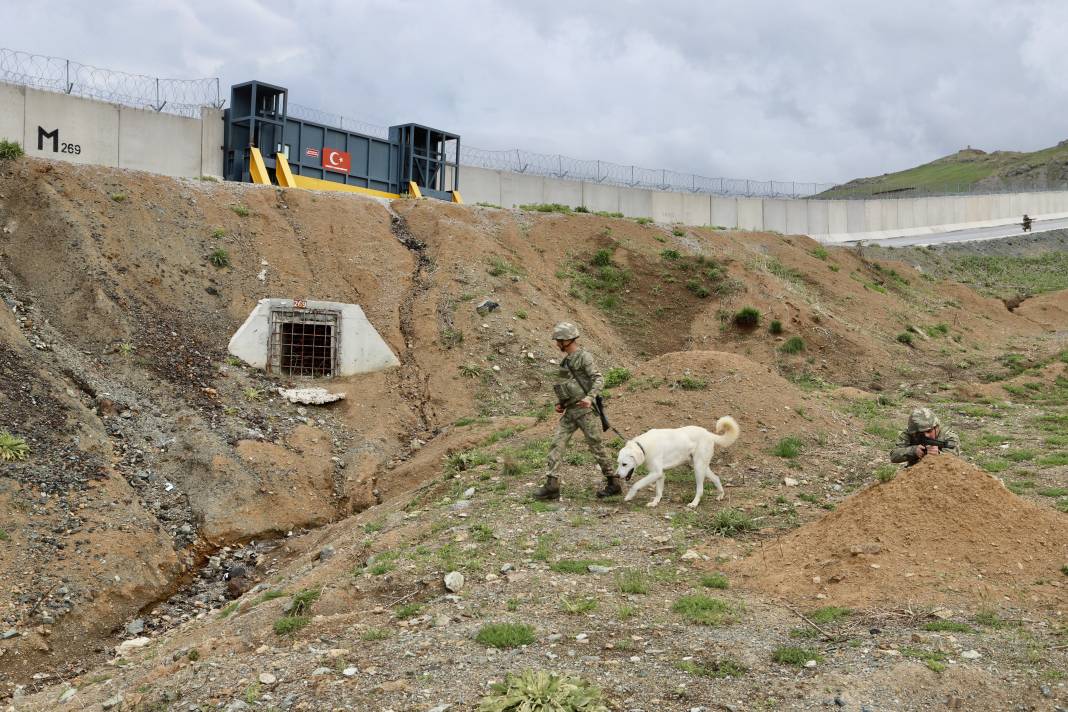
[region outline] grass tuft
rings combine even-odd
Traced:
[[[504,623],[486,624],[480,628],[475,638],[477,642],[490,647],[499,648],[513,648],[528,645],[535,641],[534,629],[527,624]]]
[[[30,453],[30,448],[23,438],[15,436],[8,432],[0,432],[0,461],[18,461],[27,459]]]
[[[678,614],[688,622],[699,625],[712,626],[717,626],[733,622],[734,618],[731,605],[725,601],[701,594],[695,594],[681,597],[672,605],[672,611]]]
[[[727,577],[721,573],[714,573],[703,576],[700,581],[703,586],[707,588],[720,589],[725,589],[729,588],[729,583]]]
[[[798,457],[801,453],[803,449],[803,443],[801,439],[795,436],[788,436],[779,440],[779,441],[772,450],[773,455],[783,458],[792,459]]]
[[[792,665],[802,667],[810,660],[820,661],[824,658],[818,653],[808,649],[790,646],[782,646],[773,651],[772,656],[772,660],[781,664]]]
[[[760,311],[752,307],[745,307],[734,314],[732,320],[735,326],[741,329],[753,329],[759,325],[761,317]]]

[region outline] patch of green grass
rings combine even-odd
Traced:
[[[707,588],[720,589],[725,589],[729,588],[729,581],[725,575],[719,572],[702,576],[700,580],[701,585]]]
[[[661,251],[660,255],[662,259],[673,261],[681,260],[682,256],[680,252],[674,249],[666,249]]]
[[[628,369],[620,367],[614,367],[606,370],[604,374],[605,388],[615,388],[629,381],[631,377],[631,373]]]
[[[911,346],[913,343],[913,334],[907,331],[899,333],[896,337],[896,341],[905,345]]]
[[[24,155],[23,147],[17,142],[4,139],[0,140],[0,161],[5,161],[18,159]]]
[[[1023,495],[1027,490],[1035,487],[1035,482],[1032,480],[1021,480],[1007,483],[1006,488],[1013,493],[1017,495]]]
[[[544,501],[535,500],[528,503],[528,506],[531,512],[536,513],[545,513],[557,511],[557,507]]]
[[[273,625],[273,629],[276,634],[280,636],[294,633],[307,626],[311,619],[307,616],[294,615],[292,616],[285,616],[276,620]]]
[[[23,438],[13,435],[10,432],[4,431],[0,433],[0,461],[19,461],[27,459],[30,453],[30,447]]]
[[[363,527],[364,532],[369,534],[378,532],[384,529],[385,525],[385,520],[376,520],[378,521],[370,522],[366,523]]]
[[[250,213],[249,209],[245,206],[240,204],[235,204],[230,206],[230,209],[237,215],[241,217],[248,217]]]
[[[499,256],[494,255],[487,258],[487,264],[489,265],[488,272],[491,276],[497,277],[507,275],[520,275],[523,273],[522,269],[516,266]]]
[[[672,606],[672,611],[679,615],[689,623],[708,626],[718,626],[733,622],[734,618],[732,606],[725,601],[701,594],[696,594],[679,597]]]
[[[638,594],[643,595],[649,593],[649,585],[646,577],[641,571],[635,570],[628,570],[617,573],[616,582],[618,588],[621,593],[630,594]]]
[[[792,666],[802,667],[810,660],[814,660],[818,662],[823,660],[823,656],[815,651],[803,648],[790,646],[782,646],[774,650],[771,657],[774,662]]]
[[[735,326],[741,329],[753,329],[759,325],[761,317],[760,311],[753,307],[744,307],[733,315],[732,320]]]
[[[938,324],[928,326],[924,329],[928,336],[935,338],[946,336],[949,332],[949,326],[943,322]]]
[[[683,390],[695,391],[698,390],[703,390],[707,388],[707,381],[700,378],[689,376],[681,376],[674,380],[673,385]]]
[[[648,225],[654,222],[652,218],[648,217],[637,217],[633,219],[640,225]]]
[[[522,204],[518,207],[524,211],[548,213],[556,213],[567,214],[573,212],[569,206],[557,203],[534,203],[532,204]]]
[[[997,612],[990,609],[984,609],[977,612],[973,619],[979,624],[989,628],[998,629],[1005,627],[1007,622],[999,616]]]
[[[719,510],[701,526],[701,527],[721,536],[731,536],[756,529],[756,525],[750,516],[740,510],[733,508],[725,508]]]
[[[230,267],[231,263],[230,257],[228,251],[223,248],[215,248],[208,256],[208,260],[214,267],[221,268]]]
[[[378,561],[369,566],[366,570],[372,575],[379,576],[391,572],[395,569],[395,563],[391,561]]]
[[[423,606],[418,603],[409,603],[395,609],[394,614],[395,618],[399,620],[405,620],[416,616],[423,610]]]
[[[237,610],[240,604],[237,600],[229,604],[219,611],[218,617],[220,620],[224,620]]]
[[[832,606],[828,606],[815,610],[809,614],[807,617],[815,623],[820,624],[832,623],[852,615],[852,609]]]
[[[894,479],[899,470],[898,466],[891,464],[885,464],[878,467],[875,472],[875,475],[879,482],[886,483]]]
[[[388,639],[391,635],[391,633],[388,629],[382,628],[370,628],[361,632],[360,639],[364,641],[376,641]]]
[[[551,534],[545,534],[538,537],[532,558],[537,561],[548,561],[551,556],[556,544],[556,536]]]
[[[283,597],[287,595],[283,590],[271,590],[263,593],[257,598],[250,602],[249,607],[253,607],[261,603]]]
[[[610,266],[612,263],[612,251],[608,249],[598,249],[590,260],[590,264],[597,267],[601,267]]]
[[[797,270],[785,266],[777,258],[769,257],[766,262],[767,270],[784,281],[799,284],[803,283],[803,274]]]
[[[124,202],[127,198],[126,194],[119,192],[111,193],[110,197],[113,202],[120,202],[118,203]]]
[[[321,589],[304,589],[293,596],[287,611],[292,615],[297,616],[308,615],[313,604],[318,600],[321,595]]]
[[[826,260],[829,254],[827,250],[821,245],[816,245],[810,252],[811,255],[816,258],[822,260]]]
[[[782,352],[788,354],[794,354],[799,353],[805,349],[804,340],[798,336],[793,336],[783,343],[779,350]]]
[[[738,661],[730,657],[719,658],[702,664],[691,661],[680,661],[674,666],[679,670],[695,676],[714,679],[737,678],[741,677],[748,672],[748,668]]]
[[[979,460],[978,463],[981,468],[990,473],[996,473],[1004,471],[1010,468],[1011,464],[1003,460],[995,459]]]
[[[495,623],[482,626],[476,635],[475,640],[480,643],[487,646],[501,649],[506,648],[513,648],[528,645],[535,641],[534,629],[530,625],[511,623]]]
[[[779,335],[783,333],[783,326],[781,320],[772,320],[769,325],[769,332],[773,335]]]
[[[699,298],[704,299],[711,295],[711,290],[707,287],[695,279],[687,280],[686,288]]]
[[[905,646],[901,648],[901,653],[906,657],[920,660],[924,662],[927,667],[936,672],[943,672],[946,668],[945,662],[946,658],[946,654],[939,651],[933,651]]]
[[[1062,487],[1053,487],[1039,490],[1036,493],[1041,496],[1056,498],[1068,496],[1068,488]]]
[[[4,529],[0,528],[0,542],[5,542],[10,540],[10,536]]]
[[[1043,457],[1037,460],[1037,464],[1044,467],[1049,467],[1060,466],[1068,464],[1068,452],[1058,452]]]
[[[801,627],[792,629],[789,632],[789,637],[795,639],[815,639],[821,637],[821,633],[813,627]]]
[[[590,597],[568,597],[566,596],[561,598],[561,610],[570,615],[582,615],[596,610],[598,606],[598,602],[596,598]]]
[[[1002,453],[1002,457],[1013,462],[1023,462],[1033,460],[1036,454],[1033,450],[1025,449],[1020,449],[1016,450],[1010,450]]]
[[[926,623],[923,627],[923,630],[933,632],[976,633],[975,629],[965,624],[949,620],[939,620]]]
[[[481,699],[476,712],[609,712],[599,689],[581,678],[542,671],[526,670],[519,674],[507,673],[503,682],[491,684],[490,693]]]
[[[801,453],[803,449],[803,442],[799,437],[793,436],[788,436],[780,439],[770,452],[774,455],[783,458],[792,459],[798,457]]]

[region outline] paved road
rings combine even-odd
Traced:
[[[1022,229],[1019,223],[992,227],[966,229],[923,235],[871,240],[863,240],[864,244],[897,247],[940,244],[986,240],[1027,235]],[[1036,233],[1054,230],[1068,229],[1068,218],[1047,220],[1033,220],[1032,232]],[[844,244],[854,244],[858,241],[852,241]]]

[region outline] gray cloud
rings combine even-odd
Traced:
[[[519,3],[485,0],[458,0],[453,2],[280,0],[117,2],[81,3],[40,1],[14,4],[0,32],[2,46],[73,58],[92,65],[166,76],[220,76],[225,85],[254,78],[286,85],[297,103],[382,124],[417,121],[459,132],[468,144],[486,148],[520,148],[719,176],[834,181],[908,167],[963,148],[1034,150],[1068,137],[1063,126],[1068,84],[1061,38],[1068,27],[1068,6],[1057,1],[897,0],[893,3],[781,2],[616,1]]]

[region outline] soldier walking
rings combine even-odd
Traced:
[[[564,357],[559,364],[558,383],[553,386],[557,401],[556,410],[561,416],[547,459],[547,476],[544,485],[535,492],[534,497],[540,500],[554,500],[560,498],[560,482],[557,472],[561,459],[574,432],[581,429],[605,479],[605,486],[595,494],[599,498],[622,494],[620,479],[615,473],[612,461],[608,457],[601,439],[601,423],[594,404],[596,397],[604,387],[603,376],[594,363],[592,355],[578,346],[579,330],[572,322],[560,322],[554,328],[552,336]]]

